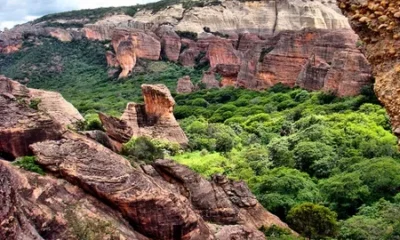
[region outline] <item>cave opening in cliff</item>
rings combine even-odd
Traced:
[[[11,162],[15,160],[15,158],[12,154],[5,152],[1,152],[0,150],[0,161],[1,159],[6,160]]]

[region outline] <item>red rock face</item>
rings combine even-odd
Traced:
[[[114,53],[110,51],[107,51],[106,54],[107,65],[110,67],[119,67],[120,65]]]
[[[212,71],[207,71],[203,73],[203,77],[202,78],[201,83],[203,83],[206,89],[217,88],[221,87],[220,86],[219,82],[216,80],[215,73]]]
[[[221,86],[235,86],[258,90],[266,89],[279,83],[292,87],[299,86],[309,90],[322,90],[332,92],[340,96],[348,96],[357,95],[362,87],[371,83],[371,70],[367,60],[356,46],[358,38],[351,30],[314,30],[308,29],[299,31],[283,31],[274,36],[260,36],[248,33],[240,35],[238,40],[209,37],[201,39],[197,42],[185,40],[181,43],[188,48],[180,56],[180,64],[191,66],[195,65],[195,59],[200,56],[201,51],[205,51],[210,62],[211,70],[222,76]]]
[[[162,50],[161,51],[162,57],[166,60],[172,61],[173,62],[177,62],[179,58],[181,47],[181,40],[179,36],[176,33],[171,26],[168,26],[164,25],[159,27],[156,31],[157,36],[161,39],[161,46]]]
[[[17,82],[7,78],[0,76],[0,153],[3,153],[12,158],[28,155],[31,153],[29,145],[35,142],[39,141],[60,139],[67,126],[73,127],[74,123],[83,120],[79,112],[58,93],[27,88]],[[34,109],[30,107],[30,102],[40,100],[39,104]]]
[[[128,76],[128,74],[132,71],[136,64],[136,58],[140,58],[154,60],[159,60],[161,51],[161,44],[154,34],[149,32],[147,33],[139,31],[131,30],[119,29],[114,31],[112,39],[112,43],[116,56],[118,62],[122,69],[122,71],[119,78],[123,78]],[[111,54],[108,54],[110,61],[107,61],[112,64],[113,62]]]
[[[6,162],[0,160],[0,173],[1,177],[0,194],[0,203],[2,207],[2,211],[0,211],[0,220],[2,224],[0,231],[0,239],[14,240],[21,239],[80,239],[84,233],[90,235],[97,239],[117,239],[121,238],[136,240],[147,240],[150,239],[133,230],[127,221],[118,212],[86,193],[80,188],[69,183],[65,180],[47,175],[43,176],[19,169]]]

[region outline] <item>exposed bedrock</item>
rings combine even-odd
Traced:
[[[59,139],[68,127],[73,127],[73,124],[84,119],[75,108],[58,93],[33,89],[30,89],[13,80],[0,76],[0,152],[12,158],[28,155],[30,154],[29,145],[35,142],[51,139]]]
[[[73,185],[62,179],[55,178],[50,176],[42,176],[19,169],[4,161],[0,160],[0,203],[2,207],[0,213],[0,239],[14,240],[21,239],[49,240],[64,239],[79,239],[84,236],[91,236],[97,239],[119,239],[146,240],[150,238],[145,237],[134,230],[119,212],[106,205],[97,199],[91,196],[78,187]]]

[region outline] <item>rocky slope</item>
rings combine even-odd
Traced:
[[[221,176],[215,176],[210,182],[191,170],[170,160],[157,160],[153,164],[133,167],[125,158],[85,136],[67,129],[63,120],[53,116],[52,105],[43,105],[41,109],[37,110],[27,103],[30,99],[28,93],[35,91],[3,77],[0,83],[0,197],[2,208],[0,212],[0,239],[81,239],[85,236],[89,239],[205,239],[226,239],[230,236],[236,239],[264,239],[263,235],[258,229],[263,226],[276,225],[288,229],[286,224],[264,209],[252,194],[244,182],[231,181]],[[149,89],[162,89],[162,86],[143,86],[146,101],[145,112],[150,116],[156,116],[160,120],[173,114],[162,111],[172,109],[172,100],[166,102],[167,106],[158,103],[164,99]],[[34,154],[36,162],[46,170],[46,176],[41,176],[35,173],[27,172],[12,165],[3,158],[12,161],[15,157]],[[74,116],[68,106],[65,117]]]
[[[356,45],[358,38],[350,28],[347,20],[340,12],[334,2],[289,0],[281,1],[247,1],[225,0],[225,1],[176,3],[155,9],[148,7],[138,8],[133,16],[111,14],[93,23],[83,19],[74,19],[75,21],[82,20],[82,27],[47,27],[54,23],[61,24],[62,17],[25,24],[0,34],[0,52],[9,53],[18,50],[27,40],[39,45],[40,40],[35,40],[35,36],[51,36],[63,41],[86,38],[92,40],[110,41],[114,51],[107,52],[107,62],[110,67],[121,67],[120,78],[127,77],[135,67],[137,59],[157,60],[161,59],[179,63],[185,66],[195,66],[209,62],[210,66],[206,78],[214,74],[222,75],[222,81],[218,86],[234,86],[260,90],[281,83],[291,86],[298,86],[311,90],[323,90],[333,92],[340,96],[357,95],[363,86],[372,84],[369,64]]]
[[[343,12],[349,19],[353,28],[363,41],[364,51],[373,68],[373,74],[375,78],[375,83],[374,87],[376,95],[385,107],[390,117],[393,131],[399,138],[400,134],[400,96],[399,91],[400,87],[399,83],[400,73],[399,49],[400,45],[400,12],[399,8],[400,4],[398,1],[361,1],[355,0],[349,1],[345,0],[341,0],[337,2]]]

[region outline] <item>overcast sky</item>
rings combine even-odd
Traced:
[[[0,0],[0,31],[5,27],[10,28],[17,24],[24,23],[47,14],[73,10],[115,6],[127,6],[154,1],[156,0]]]

